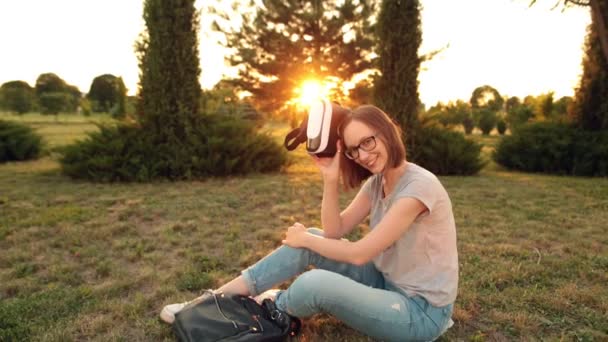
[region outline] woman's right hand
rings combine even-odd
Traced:
[[[315,155],[312,155],[313,160],[321,172],[325,181],[338,181],[339,179],[341,152],[342,150],[340,139],[336,142],[337,146],[337,150],[336,154],[332,157],[319,157]]]

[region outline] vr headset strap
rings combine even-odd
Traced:
[[[306,117],[300,126],[294,129],[287,134],[284,141],[284,145],[287,150],[291,151],[293,150],[302,143],[306,141],[307,137],[306,132],[307,130],[308,118]]]

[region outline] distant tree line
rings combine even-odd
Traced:
[[[56,115],[60,113],[81,113],[87,115],[91,113],[108,113],[117,118],[124,117],[128,109],[128,103],[127,90],[121,77],[117,77],[110,74],[106,74],[95,77],[92,82],[88,93],[83,95],[77,87],[69,84],[55,73],[42,73],[37,79],[33,88],[27,82],[19,80],[6,82],[0,86],[0,109],[21,114],[36,111],[46,114]]]
[[[515,96],[503,96],[496,89],[489,85],[484,85],[473,90],[470,101],[458,100],[445,103],[439,102],[424,111],[422,115],[426,120],[435,120],[446,128],[460,128],[468,135],[476,128],[484,135],[488,135],[494,130],[501,135],[505,134],[508,130],[513,131],[525,124],[537,122],[570,122],[569,110],[573,103],[573,98],[569,96],[564,96],[556,100],[553,92],[549,92],[535,96],[527,95],[522,99]]]

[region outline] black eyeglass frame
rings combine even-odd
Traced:
[[[377,143],[376,138],[378,137],[378,133],[374,133],[373,135],[366,137],[362,139],[361,140],[359,144],[353,147],[347,148],[343,152],[346,157],[351,160],[355,160],[359,158],[359,151],[360,149],[366,152],[370,152],[374,150],[377,146]],[[373,145],[370,147],[363,148],[363,146],[362,145],[366,143],[370,138]]]

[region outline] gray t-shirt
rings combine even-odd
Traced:
[[[420,166],[408,162],[406,170],[391,193],[387,198],[383,198],[382,174],[373,175],[364,184],[361,191],[367,192],[371,199],[370,226],[372,230],[382,219],[393,203],[401,198],[408,197],[416,198],[426,206],[428,211],[418,216],[408,229],[395,243],[385,250],[373,260],[376,267],[392,283],[405,291],[408,296],[420,295],[433,305],[439,307],[453,303],[456,298],[458,282],[458,259],[456,243],[456,230],[450,198],[442,185],[435,175]]]

